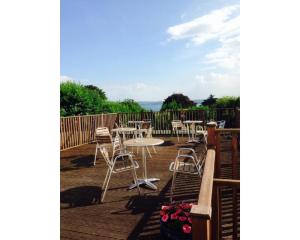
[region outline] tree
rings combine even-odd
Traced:
[[[103,98],[104,100],[108,100],[107,99],[105,92],[101,89],[96,86],[92,85],[88,85],[84,86],[84,87],[90,90],[93,90],[97,92],[99,96]]]
[[[210,107],[214,105],[216,103],[217,99],[218,98],[214,98],[214,97],[211,93],[210,96],[201,103],[201,105]]]
[[[164,111],[169,109],[174,110],[185,108],[189,108],[197,105],[196,104],[196,103],[189,99],[190,98],[180,93],[176,94],[173,94],[167,97],[164,101],[161,108],[161,111]]]
[[[68,82],[64,82],[60,84],[60,112],[62,116],[79,115],[92,114],[96,114],[101,112],[103,101],[104,101],[103,94],[99,94],[98,90],[88,88],[78,83],[73,82],[69,81]]]

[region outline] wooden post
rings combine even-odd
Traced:
[[[208,123],[207,124],[207,131],[208,135],[207,140],[207,147],[210,148],[215,148],[216,144],[216,135],[215,131],[217,124],[216,122],[210,122]]]
[[[79,116],[78,119],[78,123],[79,129],[78,127],[79,131],[79,143],[80,145],[83,144],[82,133],[81,120],[81,116]]]
[[[237,162],[237,133],[232,133],[232,140],[231,144],[232,150],[231,148],[232,152],[231,150],[232,158],[232,178],[234,179],[238,179]]]
[[[212,239],[214,240],[218,240],[220,235],[221,230],[220,221],[221,217],[220,213],[221,208],[220,207],[220,194],[218,186],[217,187],[214,183],[213,189],[212,208],[212,218],[211,222],[212,228]]]
[[[192,239],[195,240],[210,240],[211,238],[210,224],[210,220],[206,219],[200,219],[202,218],[192,216],[192,228],[193,234]]]

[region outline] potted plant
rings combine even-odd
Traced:
[[[182,204],[174,205],[163,205],[160,212],[160,229],[161,233],[165,238],[173,240],[191,240],[192,238],[192,220],[190,216],[190,212],[192,205],[193,204],[187,203],[180,203]]]

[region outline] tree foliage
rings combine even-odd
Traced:
[[[210,96],[201,103],[201,105],[211,107],[216,103],[217,98],[213,97],[215,96],[211,94]]]
[[[189,108],[197,105],[196,103],[189,99],[190,98],[182,94],[173,94],[169,96],[164,100],[164,101],[161,108],[161,111],[170,110],[175,110],[185,108]]]
[[[90,90],[92,90],[96,91],[99,95],[99,96],[103,97],[101,98],[106,100],[107,98],[105,92],[101,89],[96,86],[92,85],[88,85],[84,86],[84,87]]]
[[[60,84],[60,112],[61,116],[84,115],[93,114],[119,112],[140,112],[145,110],[137,103],[133,100],[127,99],[122,102],[118,102],[108,101],[104,91],[96,86],[90,85],[85,86],[75,82],[68,81]]]

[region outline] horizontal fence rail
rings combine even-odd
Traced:
[[[98,115],[77,116],[65,117],[60,117],[60,149],[63,150],[89,143],[95,141],[95,129],[98,127],[107,127],[112,130],[118,114],[100,114]]]

